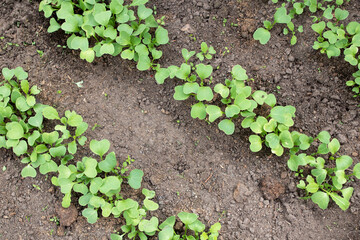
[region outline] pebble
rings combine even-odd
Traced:
[[[290,62],[294,62],[295,59],[291,54],[288,59]]]
[[[286,71],[286,73],[291,75],[293,72],[290,68],[287,68]]]
[[[357,157],[358,155],[358,153],[357,152],[353,152],[352,155],[353,157]]]
[[[291,51],[290,47],[289,49],[288,47],[285,51],[286,54],[289,55],[290,55]]]

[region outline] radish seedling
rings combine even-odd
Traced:
[[[153,15],[153,10],[144,6],[149,0],[139,1],[134,1],[128,5],[122,0],[103,1],[99,0],[81,2],[75,1],[60,0],[54,1],[42,0],[39,6],[39,10],[43,12],[46,18],[51,18],[48,32],[52,33],[61,29],[67,34],[71,35],[67,40],[67,46],[69,49],[80,50],[80,58],[85,60],[91,62],[97,57],[107,54],[114,56],[120,55],[124,59],[133,60],[137,62],[137,69],[143,71],[155,66],[154,61],[161,58],[162,52],[157,50],[156,48],[169,42],[168,34],[167,30],[160,26],[155,19]],[[95,40],[95,44],[90,44]]]

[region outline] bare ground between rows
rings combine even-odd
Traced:
[[[97,139],[108,138],[119,159],[125,159],[129,153],[136,161],[133,166],[145,171],[145,186],[156,191],[160,209],[156,214],[162,219],[184,210],[198,213],[201,219],[210,224],[220,220],[222,224],[221,239],[359,239],[359,209],[360,191],[357,181],[351,184],[356,188],[350,209],[344,213],[333,204],[324,212],[310,202],[300,200],[295,180],[286,165],[286,157],[278,158],[265,151],[258,154],[251,153],[247,141],[248,132],[240,129],[232,136],[226,136],[218,131],[215,125],[191,119],[189,111],[192,101],[177,102],[172,99],[174,81],[170,81],[161,86],[156,85],[151,72],[138,72],[133,63],[110,57],[98,59],[92,65],[78,59],[78,53],[55,47],[66,42],[63,33],[46,34],[47,22],[37,11],[37,2],[5,0],[0,5],[0,34],[6,38],[1,41],[0,68],[21,66],[29,71],[30,81],[43,89],[40,102],[56,105],[61,112],[71,109],[82,115],[90,126],[100,125],[88,133],[88,137]],[[212,64],[221,68],[215,72],[215,82],[224,80],[233,65],[241,64],[254,79],[253,87],[275,93],[280,103],[294,105],[297,109],[296,128],[312,136],[323,130],[328,130],[344,144],[343,153],[351,154],[358,163],[359,143],[359,111],[350,91],[344,84],[350,77],[352,69],[340,60],[329,60],[311,49],[313,34],[309,32],[301,35],[297,46],[289,47],[288,38],[279,35],[281,29],[275,29],[275,35],[268,45],[261,46],[251,39],[251,34],[264,18],[269,18],[273,12],[273,6],[263,2],[246,0],[240,1],[152,1],[151,5],[156,5],[159,16],[165,15],[171,41],[170,45],[164,47],[163,65],[179,63],[181,48],[197,49],[202,41],[210,42],[219,53]],[[0,166],[6,166],[6,171],[0,171],[0,239],[107,239],[112,231],[119,228],[119,219],[102,219],[94,225],[90,225],[81,217],[65,230],[66,234],[58,232],[56,224],[50,221],[60,204],[61,194],[45,177],[39,176],[34,179],[22,179],[19,174],[22,167],[18,158],[1,149]],[[284,188],[284,193],[276,200],[268,200],[263,193]],[[358,21],[359,3],[353,3],[351,18]],[[181,30],[188,23],[196,40],[187,32]],[[6,42],[19,43],[20,47],[10,46],[3,50]],[[262,187],[261,183],[264,178],[273,185]],[[75,83],[82,81],[84,86],[79,89]],[[45,51],[41,59],[36,50]],[[240,27],[231,27],[230,22],[238,23]],[[33,184],[40,186],[41,190],[34,189]],[[223,26],[224,17],[228,23]]]

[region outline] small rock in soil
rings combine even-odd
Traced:
[[[233,193],[233,198],[234,196],[235,201],[240,202],[244,201],[243,200],[243,197],[246,196],[247,196],[251,195],[251,191],[242,183],[240,183],[242,182],[238,183]]]
[[[60,236],[65,236],[65,227],[63,226],[58,226],[57,231],[57,235]]]
[[[285,188],[283,184],[279,181],[269,176],[265,176],[261,181],[260,185],[260,189],[263,193],[264,197],[269,200],[274,200],[278,198],[283,194],[285,193]]]
[[[194,33],[195,31],[191,26],[190,24],[186,24],[182,29],[181,27],[181,31],[188,33]]]
[[[58,216],[60,220],[60,225],[63,226],[69,226],[74,222],[76,221],[78,216],[78,212],[76,208],[72,203],[69,208],[64,208],[60,206],[56,208],[56,213]]]

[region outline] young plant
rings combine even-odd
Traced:
[[[162,52],[156,49],[158,46],[169,43],[168,33],[167,30],[160,26],[157,22],[153,14],[153,10],[144,6],[149,0],[134,0],[130,5],[124,4],[124,0],[111,0],[113,1],[95,0],[78,1],[70,0],[42,0],[39,6],[39,10],[44,12],[45,18],[51,18],[48,30],[51,33],[61,29],[67,34],[71,35],[67,40],[67,46],[69,49],[80,50],[80,58],[90,62],[94,60],[95,56],[100,57],[105,54],[115,56],[120,55],[124,59],[133,60],[137,62],[137,69],[143,71],[155,66],[154,61],[162,57]]]
[[[339,154],[340,145],[339,141],[335,138],[331,140],[331,136],[328,132],[324,131],[319,133],[317,137],[313,140],[318,140],[319,143],[317,152],[310,155],[303,153],[296,155],[295,153],[291,155],[288,161],[288,167],[293,171],[298,172],[300,171],[299,167],[304,167],[301,169],[307,169],[309,173],[308,175],[302,177],[307,181],[301,180],[297,187],[306,191],[306,195],[302,199],[310,199],[322,209],[326,209],[331,199],[343,210],[347,210],[350,204],[349,201],[353,193],[353,187],[343,187],[354,177],[360,180],[360,163],[356,164],[352,170],[350,168],[353,164],[353,159],[349,156]]]
[[[210,227],[209,231],[205,231],[205,225],[199,220],[197,215],[193,213],[180,212],[177,216],[184,225],[184,231],[179,234],[174,230],[175,220],[176,222],[175,216],[170,217],[163,222],[159,227],[161,230],[158,235],[160,240],[208,240],[206,239],[212,240],[216,240],[219,235],[219,232],[221,228],[221,224],[218,222],[214,224]]]
[[[289,0],[284,0],[281,7],[277,8],[275,13],[273,23],[267,20],[263,22],[264,27],[259,28],[254,32],[253,37],[256,41],[257,39],[262,45],[267,44],[271,37],[271,29],[277,24],[286,24],[283,30],[284,35],[291,33],[291,45],[295,45],[297,42],[296,32],[302,33],[304,29],[302,25],[296,27],[292,21],[297,15],[302,15],[307,8],[312,14],[317,13],[320,9],[320,17],[313,16],[313,21],[316,22],[321,21],[322,17],[323,18],[331,20],[334,18],[333,13],[338,21],[345,19],[348,15],[347,11],[340,9],[339,6],[343,5],[344,1],[342,0],[327,0],[321,2],[317,0],[303,0],[299,1]],[[280,1],[277,0],[272,0],[273,3],[276,4]],[[348,3],[351,0],[347,0]]]

